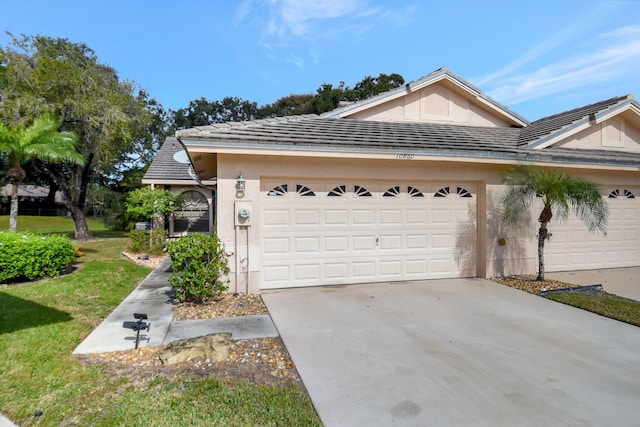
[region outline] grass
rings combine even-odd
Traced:
[[[184,376],[173,378],[152,374],[134,380],[129,375],[105,366],[85,366],[70,353],[151,270],[123,259],[121,253],[128,240],[120,238],[77,243],[84,255],[80,260],[81,268],[73,274],[62,277],[17,285],[0,285],[0,411],[21,426],[93,425],[98,426],[124,425],[131,426],[200,425],[214,426],[291,425],[321,425],[306,394],[299,386],[293,384],[284,386],[259,386],[207,377]],[[68,223],[55,227],[45,218],[52,232],[59,233]],[[38,225],[34,219],[31,226]],[[37,226],[33,231],[43,230]]]
[[[62,234],[72,239],[74,238],[74,224],[72,218],[55,216],[49,217],[27,216],[18,216],[17,223],[17,232],[28,231],[44,234]],[[93,238],[105,238],[126,237],[127,233],[123,231],[113,230],[106,229],[104,222],[100,219],[92,218],[88,218],[87,222]],[[9,215],[0,216],[0,230],[4,231],[8,231],[9,227]]]
[[[616,295],[603,292],[586,293],[576,292],[564,292],[560,293],[553,293],[545,295],[546,298],[592,312],[607,317],[637,326],[640,326],[640,302],[620,297]]]

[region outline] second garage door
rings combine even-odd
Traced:
[[[476,229],[476,185],[472,183],[350,182],[315,182],[292,179],[263,179],[260,199],[261,289],[308,286],[475,276],[477,236]]]
[[[545,245],[546,267],[547,271],[560,271],[637,266],[640,259],[640,189],[632,187],[609,189],[606,194],[609,210],[609,215],[606,236],[588,231],[585,225],[577,218],[573,216],[565,223],[554,221],[549,227],[552,234],[551,240]]]

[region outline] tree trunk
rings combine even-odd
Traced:
[[[545,204],[545,206],[542,211],[539,218],[540,226],[538,234],[538,272],[537,281],[545,281],[545,273],[544,250],[545,241],[549,239],[550,235],[549,237],[547,226],[553,215],[550,205]]]
[[[536,279],[538,281],[545,281],[545,273],[544,250],[545,241],[548,237],[547,224],[546,222],[541,224],[538,234],[538,275]]]
[[[64,174],[61,167],[54,167],[41,162],[41,167],[49,177],[53,180],[60,190],[65,206],[70,211],[74,221],[75,231],[75,239],[82,241],[89,240],[91,237],[84,212],[84,208],[86,200],[86,191],[90,176],[90,166],[94,155],[88,155],[84,169],[78,170],[77,168],[72,176],[76,190],[73,191]]]
[[[17,232],[18,203],[18,189],[19,185],[18,182],[11,182],[11,196],[10,211],[9,228],[9,232]]]
[[[79,241],[85,241],[90,239],[91,235],[87,224],[86,217],[83,210],[78,208],[79,207],[74,206],[72,212],[72,217],[74,222],[75,228],[75,239]]]

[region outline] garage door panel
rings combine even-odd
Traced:
[[[394,278],[399,279],[402,277],[402,260],[391,260],[387,261],[380,261],[380,276],[386,279]]]
[[[401,184],[341,183],[321,184],[288,182],[288,190],[304,188],[305,194],[314,193],[314,197],[302,197],[294,192],[287,193],[279,181],[279,197],[268,196],[269,190],[261,193],[261,285],[263,289],[283,287],[360,283],[377,281],[461,277],[460,266],[454,255],[454,247],[459,234],[464,230],[469,247],[475,248],[475,196],[464,199],[455,194],[457,185],[448,185],[454,192],[434,197],[426,184]],[[470,194],[475,194],[475,186],[469,184]],[[461,257],[460,263],[476,265]]]
[[[381,209],[380,212],[380,221],[381,225],[402,225],[402,211],[398,209],[389,210],[387,209]]]
[[[275,283],[281,283],[289,280],[289,265],[273,265],[271,266],[263,266],[264,276],[266,284]]]
[[[402,249],[402,240],[403,240],[401,235],[384,235],[379,237],[379,244],[380,250],[398,250]]]
[[[295,219],[294,226],[316,226],[320,225],[320,212],[316,210],[296,210],[294,215]]]
[[[318,277],[320,277],[320,266],[317,264],[298,264],[294,266],[294,280],[298,281],[303,280],[317,280]]]
[[[410,259],[405,262],[406,269],[406,273],[409,278],[422,277],[427,276],[429,271],[428,266],[428,261],[424,259]]]
[[[451,263],[451,259],[447,257],[448,258],[435,258],[431,260],[431,273],[439,276],[448,275],[452,273]]]
[[[413,226],[425,226],[429,223],[428,218],[429,217],[427,209],[419,209],[421,210],[413,209],[406,209],[406,224]]]
[[[324,245],[325,251],[330,252],[348,252],[348,238],[344,236],[329,236],[324,238]]]
[[[294,237],[294,247],[296,252],[313,253],[319,254],[320,250],[320,237]]]
[[[624,197],[614,198],[606,197],[609,211],[606,235],[589,232],[584,224],[576,217],[571,215],[567,221],[561,222],[554,221],[548,226],[553,237],[545,248],[545,255],[548,271],[564,271],[576,269],[590,269],[637,266],[640,261],[640,198],[628,198]],[[639,194],[638,189],[629,188],[631,194]],[[618,190],[619,195],[628,194],[622,189]]]
[[[264,238],[263,241],[263,250],[266,255],[287,254],[290,252],[289,245],[289,238]]]
[[[352,263],[352,270],[353,278],[367,280],[371,280],[375,279],[376,275],[376,263],[373,261],[356,261]]]
[[[324,211],[324,221],[325,225],[338,226],[348,226],[349,224],[348,220],[349,216],[348,210],[344,209],[339,210],[331,209]]]
[[[453,246],[455,241],[453,236],[450,234],[434,234],[432,237],[432,242],[431,247],[435,249],[451,249]]]
[[[283,210],[269,210],[264,212],[263,227],[280,226],[290,226],[289,214],[289,210],[281,209]]]
[[[338,263],[334,263],[328,262],[324,264],[324,277],[327,279],[339,279],[343,280],[346,277],[348,277],[348,263],[344,262]]]
[[[441,225],[449,226],[451,224],[452,214],[451,210],[447,209],[437,209],[433,208],[431,212],[432,212],[431,221],[430,225],[436,226]]]
[[[353,236],[353,251],[373,251],[376,247],[375,242],[375,238],[371,236]]]
[[[406,240],[406,249],[411,250],[426,250],[428,247],[427,238],[426,234],[409,234],[405,236]]]

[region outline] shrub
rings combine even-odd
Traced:
[[[0,283],[10,281],[33,280],[45,277],[54,277],[69,267],[77,256],[73,246],[69,239],[63,236],[43,236],[26,233],[16,233],[0,232]]]
[[[127,248],[128,251],[132,253],[144,253],[149,246],[149,240],[148,233],[144,230],[139,230],[135,229],[130,231],[129,238],[130,236],[130,242]]]
[[[163,251],[169,233],[165,230],[140,230],[134,229],[130,231],[130,242],[126,249],[132,253],[140,253],[161,254]]]
[[[168,245],[168,251],[172,261],[172,269],[174,273],[169,280],[170,285],[175,288],[176,296],[179,301],[203,302],[219,293],[227,290],[229,269],[227,259],[220,241],[217,235],[194,234],[170,241]]]

